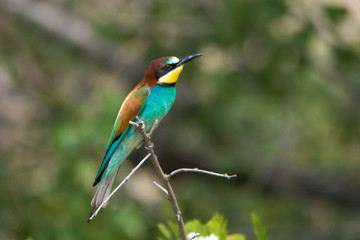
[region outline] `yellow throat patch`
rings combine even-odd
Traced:
[[[176,83],[179,76],[183,68],[183,66],[180,66],[175,69],[169,72],[165,75],[160,78],[159,77],[159,82],[162,83],[168,84],[172,84]]]

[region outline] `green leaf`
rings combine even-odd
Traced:
[[[177,238],[178,237],[180,237],[180,232],[178,226],[179,225],[175,222],[169,221],[167,221],[167,223],[174,236]]]
[[[198,219],[196,219],[186,222],[185,227],[187,233],[193,232],[198,233],[200,233],[202,235],[207,235],[208,233],[207,229],[201,223]]]
[[[171,239],[172,235],[170,230],[163,224],[159,223],[157,226],[159,230],[165,238],[166,239]]]
[[[227,231],[226,229],[227,225],[227,224],[222,215],[215,213],[211,219],[207,222],[206,226],[210,235],[212,233],[218,236],[220,240],[224,239],[224,240],[226,239]]]
[[[222,215],[215,213],[209,221],[205,224],[203,224],[197,219],[192,220],[185,223],[185,227],[187,234],[192,233],[199,233],[203,237],[207,237],[215,235],[220,240],[245,240],[245,236],[241,234],[234,234],[227,236],[227,223]],[[166,226],[163,224],[158,224],[158,229],[159,227],[161,233],[165,236],[167,240],[170,239],[180,239],[180,235],[177,223],[171,222],[173,221],[168,221]],[[162,240],[161,238],[157,240]]]
[[[269,239],[266,235],[266,231],[267,231],[266,227],[262,226],[261,225],[260,217],[254,212],[252,213],[251,214],[251,218],[254,230],[255,236],[256,236],[256,240],[269,240]]]
[[[226,240],[246,240],[245,236],[242,234],[231,234],[233,235],[228,235],[226,238]]]

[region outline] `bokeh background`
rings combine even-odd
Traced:
[[[90,224],[86,224],[94,189],[91,185],[99,167],[116,114],[127,93],[141,80],[146,66],[154,58],[172,55],[180,57],[201,52],[203,56],[186,65],[177,85],[178,92],[175,104],[154,135],[155,149],[166,172],[182,167],[197,167],[218,172],[237,173],[239,178],[232,180],[197,174],[184,174],[174,177],[172,181],[185,221],[196,218],[206,223],[215,211],[225,215],[230,233],[244,233],[249,240],[254,238],[249,214],[254,211],[260,215],[271,239],[327,239],[360,240],[360,109],[360,0],[229,0],[225,1],[207,0],[192,1],[154,0],[147,1],[101,0],[76,1],[72,0],[0,0],[0,239],[155,239],[159,234],[155,224],[173,219],[172,209],[162,192],[151,183],[158,179],[150,163],[141,168]],[[118,176],[119,182],[145,154],[145,150],[139,150],[126,161]]]

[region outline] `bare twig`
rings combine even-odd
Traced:
[[[139,163],[130,173],[113,191],[102,203],[97,209],[92,216],[88,219],[89,221],[93,219],[98,213],[103,206],[112,196],[122,185],[130,179],[130,178],[140,167],[151,155],[151,153],[150,153],[146,155]]]
[[[156,119],[151,129],[148,134],[150,137],[151,137],[153,133],[157,126],[158,122],[158,120]]]
[[[196,168],[182,168],[174,171],[167,175],[166,175],[169,180],[172,176],[173,176],[179,173],[184,172],[191,172],[202,173],[210,175],[214,175],[215,176],[227,178],[229,181],[232,178],[237,177],[237,174],[229,175],[227,173],[223,174],[221,174],[214,172],[200,169]]]
[[[199,235],[200,237],[200,233],[194,233],[193,236],[192,234],[190,238],[189,236],[189,240],[191,240],[196,239]],[[189,235],[190,235],[190,234],[189,233]]]
[[[164,173],[160,165],[156,155],[154,151],[154,144],[151,142],[150,135],[145,132],[145,122],[136,117],[137,123],[130,121],[130,125],[131,124],[135,127],[137,131],[143,135],[144,140],[146,149],[148,150],[151,155],[151,159],[154,167],[162,181],[168,193],[169,201],[171,202],[175,216],[176,217],[182,240],[188,240],[187,233],[186,235],[185,227],[181,213],[174,192],[170,183],[167,177]],[[156,124],[156,123],[152,126],[152,130]]]
[[[156,182],[154,180],[153,183],[155,185],[161,190],[168,196],[168,193],[166,189]]]

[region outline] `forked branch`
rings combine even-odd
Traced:
[[[176,197],[174,193],[171,185],[168,179],[166,174],[163,171],[160,165],[156,155],[154,151],[154,145],[151,141],[151,135],[147,133],[146,132],[145,130],[146,126],[144,121],[140,120],[138,116],[136,118],[137,122],[134,122],[130,121],[130,125],[131,123],[136,129],[139,133],[141,133],[144,139],[145,147],[149,152],[151,156],[152,163],[161,180],[162,180],[166,190],[168,194],[169,200],[171,203],[173,208],[180,232],[181,238],[184,240],[188,240],[188,237],[187,237],[183,220],[182,215],[177,202]],[[150,133],[152,133],[157,125],[157,120],[152,127],[150,131]]]
[[[236,177],[236,174],[232,175],[225,174],[221,174],[196,168],[186,168],[178,169],[174,171],[169,174],[165,174],[162,169],[160,165],[157,157],[154,151],[154,145],[151,140],[151,136],[155,129],[158,123],[157,119],[148,133],[146,133],[146,125],[144,121],[140,120],[138,116],[136,116],[136,122],[130,121],[129,123],[134,126],[136,130],[142,135],[144,139],[145,147],[149,152],[147,156],[140,161],[140,162],[131,172],[114,190],[103,202],[94,213],[90,216],[89,221],[93,219],[98,213],[102,207],[122,185],[129,180],[129,179],[140,166],[149,158],[151,159],[154,167],[163,183],[164,187],[154,181],[155,185],[165,192],[173,208],[180,232],[182,240],[191,240],[200,235],[196,234],[190,237],[187,236],[185,229],[184,223],[180,209],[177,202],[175,194],[169,181],[171,177],[179,173],[184,172],[189,172],[202,173],[220,177],[224,177],[230,180],[232,178]]]
[[[184,168],[176,170],[169,174],[165,174],[162,169],[160,165],[157,157],[154,151],[154,145],[151,141],[151,136],[155,129],[157,125],[158,121],[156,120],[148,134],[145,130],[146,129],[146,125],[144,121],[140,120],[137,115],[136,122],[130,121],[130,124],[134,126],[139,133],[141,133],[144,139],[145,147],[149,152],[151,156],[152,163],[164,185],[164,187],[155,182],[153,183],[167,194],[168,198],[171,203],[176,217],[182,240],[191,240],[200,235],[196,234],[189,238],[186,233],[184,223],[180,209],[177,202],[176,197],[173,190],[169,180],[173,176],[181,172],[194,172],[207,174],[216,176],[223,177],[230,179],[237,176],[236,174],[229,176],[226,172],[225,174],[221,174],[209,171],[199,169],[195,168]]]

